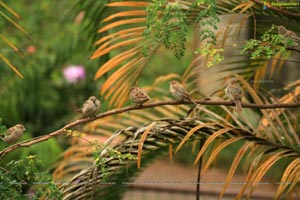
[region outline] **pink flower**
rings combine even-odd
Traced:
[[[85,68],[83,66],[79,65],[69,65],[69,66],[63,69],[63,73],[65,78],[67,81],[67,82],[71,83],[75,83],[85,78]]]
[[[27,53],[30,54],[34,54],[37,50],[36,46],[32,45],[29,45],[26,49]]]

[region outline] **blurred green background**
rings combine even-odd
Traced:
[[[8,128],[18,123],[22,123],[26,126],[27,130],[23,137],[25,139],[49,133],[59,128],[76,117],[78,117],[76,111],[89,96],[99,94],[99,82],[93,80],[94,74],[99,67],[96,61],[88,60],[89,55],[92,51],[91,42],[88,42],[87,35],[83,33],[80,18],[76,21],[72,20],[68,12],[72,12],[72,7],[73,1],[69,0],[61,1],[53,1],[49,0],[41,1],[35,0],[31,1],[22,0],[18,1],[5,1],[8,5],[16,11],[22,18],[18,23],[30,34],[33,39],[32,40],[6,20],[1,20],[0,25],[1,33],[21,49],[26,58],[21,57],[1,41],[1,51],[22,74],[25,79],[21,79],[4,63],[0,62],[0,118],[2,118],[2,124]],[[26,149],[21,149],[22,155],[36,154],[46,162],[45,164],[53,163],[64,146],[64,142],[57,143],[57,139],[52,139],[44,143],[38,144],[30,148],[30,151]],[[69,83],[65,78],[63,74],[63,69],[71,65],[79,65],[84,66],[86,73],[85,78],[75,83]],[[9,160],[20,152],[16,151],[5,159]],[[8,145],[0,143],[0,148],[2,149]]]

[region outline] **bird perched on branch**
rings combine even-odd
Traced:
[[[237,112],[241,112],[242,110],[241,100],[243,95],[243,93],[241,87],[239,85],[237,80],[232,80],[228,85],[225,90],[226,94],[230,97],[232,101],[234,101],[236,106]]]
[[[136,102],[136,105],[140,106],[147,101],[151,99],[148,95],[143,89],[136,86],[134,86],[130,88],[130,98],[135,104]]]
[[[9,144],[17,142],[21,138],[23,134],[26,129],[24,125],[22,124],[18,124],[10,128],[6,131],[2,137],[2,135],[0,136],[3,141]]]
[[[286,38],[288,38],[292,39],[296,42],[299,43],[300,41],[300,37],[294,32],[285,28],[284,26],[278,26],[277,29],[278,33],[282,35]]]
[[[101,104],[100,100],[98,100],[95,96],[91,96],[90,98],[89,96],[89,99],[85,101],[81,109],[77,110],[81,112],[82,112],[84,117],[86,117],[95,118],[96,114],[100,109]]]
[[[178,101],[191,101],[195,104],[197,105],[197,103],[191,99],[190,95],[183,86],[183,85],[176,81],[171,81],[170,84],[170,91],[173,97]]]

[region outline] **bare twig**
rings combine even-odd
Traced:
[[[74,127],[78,125],[90,122],[94,120],[121,113],[126,112],[133,110],[137,110],[159,106],[170,105],[191,104],[195,104],[191,101],[180,102],[176,101],[158,101],[160,102],[155,102],[147,104],[140,106],[129,106],[117,109],[113,109],[97,115],[95,118],[86,118],[74,121],[55,131],[46,135],[39,136],[28,140],[26,140],[10,146],[0,151],[0,161],[10,152],[15,150],[21,147],[28,147],[41,142],[46,141],[51,138],[55,136],[63,134],[66,130]],[[245,108],[271,109],[278,108],[296,108],[300,107],[300,103],[281,104],[280,103],[272,104],[260,104],[242,103],[242,107]],[[199,100],[193,100],[195,103],[203,105],[218,105],[231,106],[235,106],[235,102],[223,101]]]
[[[299,53],[300,53],[300,50],[296,48],[290,47],[285,48],[288,50],[295,51]]]
[[[196,192],[196,200],[200,200],[200,194],[201,196],[200,189],[201,174],[202,164],[203,158],[202,156],[199,160],[198,168],[197,177]],[[199,148],[199,153],[200,151],[203,146],[205,141],[202,138],[200,141]]]

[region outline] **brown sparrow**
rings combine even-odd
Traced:
[[[228,85],[225,90],[226,94],[235,102],[236,106],[237,112],[241,112],[242,110],[241,101],[241,97],[242,99],[243,93],[241,87],[239,85],[237,80],[232,80]]]
[[[101,104],[100,100],[98,100],[95,96],[91,96],[90,98],[89,96],[89,99],[85,101],[82,107],[79,111],[82,112],[84,117],[88,117],[93,118],[95,117],[97,112],[100,108]]]
[[[295,42],[299,43],[300,41],[300,39],[295,32],[292,31],[287,29],[283,26],[278,26],[277,29],[278,33],[284,36],[284,37],[293,39]]]
[[[141,88],[134,86],[130,88],[130,98],[135,104],[136,102],[136,105],[140,106],[147,101],[151,99],[150,98],[146,92]]]
[[[24,131],[26,131],[26,129],[23,124],[18,124],[10,128],[6,131],[5,136],[1,136],[1,139],[5,142],[9,144],[17,142],[22,136]]]
[[[197,105],[197,103],[190,98],[190,94],[187,92],[183,86],[183,85],[176,81],[171,81],[170,84],[170,91],[173,97],[178,101],[183,101],[188,100],[186,101],[191,101],[195,104]]]

